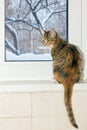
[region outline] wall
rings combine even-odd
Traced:
[[[31,83],[27,82],[25,83],[21,82],[13,82],[15,83],[9,82],[0,82],[0,130],[70,130],[74,129],[71,125],[68,119],[66,111],[63,100],[63,88],[61,84],[57,84],[53,82],[50,85],[49,81],[48,83],[45,82],[44,84],[40,83],[39,85],[37,82],[36,86],[32,81]],[[86,89],[87,84],[86,83],[80,83],[75,85],[73,96],[73,106],[76,119],[79,126],[79,130],[83,130],[81,129],[87,130],[87,99],[87,87]]]

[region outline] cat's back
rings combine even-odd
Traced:
[[[60,48],[60,52],[59,50],[58,54],[56,54],[54,60],[55,58],[54,62],[54,65],[58,65],[57,66],[70,68],[75,67],[77,68],[81,66],[81,61],[82,63],[81,58],[81,56],[79,51],[77,47],[75,45],[66,43],[64,46],[61,45],[62,48],[59,47],[59,48],[55,48],[58,50]]]

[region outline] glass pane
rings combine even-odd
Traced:
[[[50,30],[52,27],[56,29],[56,31],[60,34],[62,38],[67,39],[68,30],[67,21],[68,23],[67,17],[68,19],[68,7],[67,0],[5,0],[5,61],[47,61],[51,60],[51,56],[48,48],[44,47],[43,43],[42,42],[42,36],[40,30],[42,28],[46,28],[44,29]]]

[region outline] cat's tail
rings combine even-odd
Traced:
[[[68,115],[70,121],[72,125],[76,128],[78,128],[78,125],[77,125],[75,120],[73,111],[72,106],[72,91],[73,87],[70,87],[66,88],[65,86],[64,91],[64,100],[66,108]]]

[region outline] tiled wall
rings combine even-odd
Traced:
[[[0,130],[73,130],[76,129],[72,127],[68,119],[66,111],[63,100],[63,91],[58,91],[60,92],[44,92],[22,93],[0,93]],[[73,106],[76,119],[79,126],[79,130],[87,130],[87,91],[75,91],[73,95]]]

